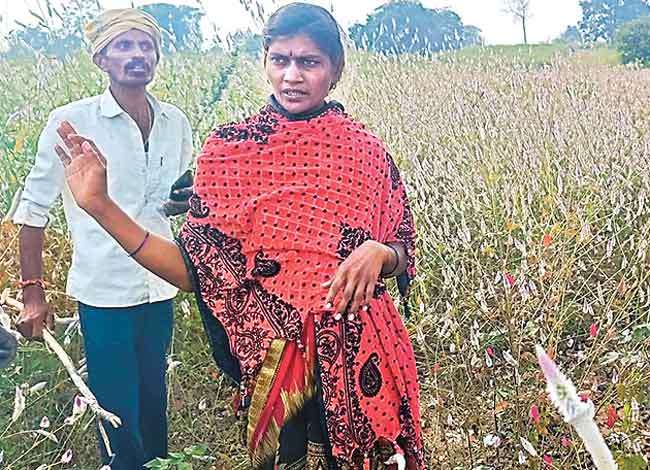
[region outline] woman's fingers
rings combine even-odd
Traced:
[[[374,296],[374,294],[376,283],[374,282],[368,282],[366,286],[365,291],[365,295],[364,302],[365,306],[366,306],[371,303],[372,300]]]
[[[355,290],[356,286],[348,281],[342,291],[342,294],[339,298],[335,305],[335,311],[340,314],[344,314],[350,303],[355,294]],[[353,312],[348,311],[349,315]]]
[[[90,147],[89,151],[95,156],[103,167],[106,168],[106,160],[105,158],[98,148],[94,141],[87,139],[82,137],[84,140]]]
[[[349,316],[349,320],[354,319],[354,315],[361,309],[365,302],[365,295],[367,283],[360,282],[355,285],[354,290],[354,294],[351,300],[348,310]]]
[[[337,272],[334,279],[331,280],[324,284],[323,285],[324,288],[329,288],[327,296],[325,301],[326,305],[325,308],[329,309],[333,308],[333,304],[336,297],[343,284],[342,280]]]
[[[56,152],[64,167],[65,168],[66,168],[70,165],[72,161],[71,157],[67,154],[63,148],[57,144],[55,146],[55,152]]]

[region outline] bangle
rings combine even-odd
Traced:
[[[133,257],[142,249],[146,242],[150,234],[149,230],[148,232],[147,230],[143,239],[139,246],[132,252],[127,256],[132,257]]]
[[[382,277],[391,277],[393,274],[398,268],[400,263],[400,259],[399,254],[395,247],[388,243],[384,245],[388,247],[392,250],[395,255],[395,264],[389,272],[388,270],[385,274],[382,269]]]
[[[46,286],[44,280],[40,278],[35,279],[23,280],[22,280],[18,282],[18,286],[22,289],[25,289],[26,287],[35,285],[41,287],[41,289],[45,290]]]

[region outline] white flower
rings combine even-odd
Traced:
[[[519,464],[523,465],[524,464],[527,462],[527,458],[523,451],[519,451],[518,456],[518,460]]]
[[[533,446],[528,440],[523,437],[520,437],[520,441],[522,446],[527,453],[534,457],[538,456],[537,452]]]
[[[73,407],[73,416],[78,417],[82,415],[86,412],[88,403],[84,397],[77,395],[74,400]]]
[[[44,382],[40,382],[32,386],[29,390],[28,394],[32,395],[31,394],[39,392],[45,388],[47,384],[47,382],[43,381]]]
[[[488,434],[484,437],[483,442],[486,447],[499,447],[501,443],[501,439],[498,435],[492,434]]]
[[[68,449],[61,458],[61,463],[63,464],[67,464],[71,462],[73,457],[73,453],[71,449]]]
[[[40,422],[39,427],[43,429],[46,429],[50,427],[50,421],[48,417],[46,416],[44,416]]]

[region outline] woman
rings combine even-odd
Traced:
[[[96,147],[75,133],[70,123],[63,123],[59,131],[68,151],[58,148],[74,198],[142,265],[186,291],[195,291],[218,363],[240,386],[239,411],[247,417],[247,443],[254,469],[353,469],[394,467],[405,459],[409,469],[424,469],[418,400],[418,384],[414,356],[409,337],[381,278],[398,276],[407,281],[414,276],[414,233],[412,219],[398,170],[380,140],[347,115],[340,104],[325,100],[340,78],[344,67],[344,53],[337,23],[324,8],[296,2],[279,9],[269,20],[264,31],[265,70],[273,91],[269,104],[245,121],[218,127],[207,140],[199,157],[190,212],[176,245],[146,232],[121,211],[105,193],[105,161]]]

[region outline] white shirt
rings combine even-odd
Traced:
[[[147,95],[154,112],[154,123],[149,139],[149,152],[145,154],[141,133],[135,122],[119,105],[107,89],[103,94],[74,102],[53,111],[39,139],[35,164],[25,182],[25,186],[13,219],[13,223],[45,228],[49,220],[48,213],[58,196],[62,193],[64,210],[73,245],[72,265],[68,274],[67,293],[82,303],[98,307],[123,307],[171,299],[176,295],[178,289],[139,266],[95,220],[77,206],[65,181],[63,166],[54,150],[55,144],[63,145],[56,131],[62,120],[68,120],[80,134],[93,140],[107,160],[108,194],[127,214],[147,230],[170,239],[173,237],[169,221],[162,211],[162,204],[168,199],[171,185],[190,166],[193,150],[191,130],[187,117],[177,108]]]

